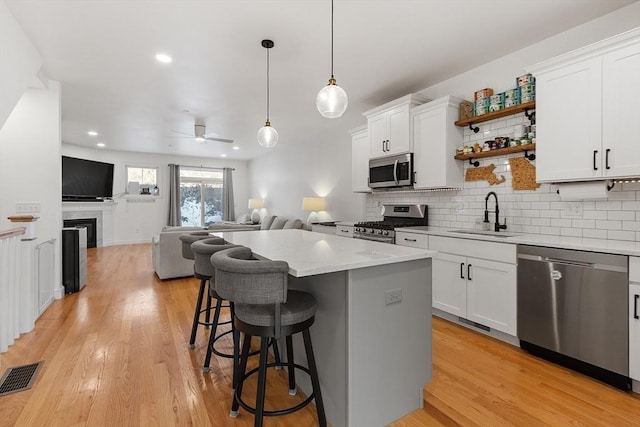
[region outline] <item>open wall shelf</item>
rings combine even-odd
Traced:
[[[521,152],[531,151],[535,151],[536,143],[518,146],[479,152],[477,153],[459,154],[454,157],[455,159],[460,160],[476,159],[480,158],[491,157],[510,154]]]
[[[465,127],[472,124],[476,124],[503,117],[516,114],[522,112],[527,112],[535,109],[535,101],[532,101],[524,103],[511,107],[505,108],[501,110],[484,114],[480,116],[476,116],[464,119],[459,120],[455,122],[455,126]]]

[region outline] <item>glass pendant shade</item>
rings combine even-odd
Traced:
[[[335,79],[330,79],[329,84],[321,89],[318,94],[316,100],[316,106],[321,115],[327,118],[340,118],[346,110],[348,105],[348,97],[345,91],[337,85]]]
[[[269,122],[266,122],[264,127],[260,128],[257,134],[257,142],[262,146],[266,148],[272,147],[276,145],[278,141],[278,133],[275,128],[272,127]]]

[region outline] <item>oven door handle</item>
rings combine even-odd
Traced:
[[[399,183],[397,175],[398,162],[397,158],[394,163],[393,176],[394,174],[394,180],[397,186]]]

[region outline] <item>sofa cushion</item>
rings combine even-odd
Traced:
[[[190,226],[162,226],[164,227],[160,230],[163,232],[179,231],[186,232],[193,231],[202,230],[206,229],[204,227]]]
[[[284,225],[283,229],[302,229],[302,225],[303,225],[302,221],[299,219],[290,219],[289,221],[288,219]]]
[[[264,218],[261,224],[260,230],[269,230],[273,222],[276,218],[278,216],[273,215],[269,215]]]
[[[278,217],[280,218],[275,218],[270,227],[268,228],[271,230],[276,230],[283,229],[284,226],[288,220],[286,218],[282,218]]]

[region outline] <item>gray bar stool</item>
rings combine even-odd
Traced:
[[[263,425],[263,416],[276,416],[289,414],[298,410],[315,400],[319,425],[323,427],[327,425],[313,350],[309,330],[315,319],[316,303],[315,298],[309,293],[287,289],[289,265],[283,261],[257,260],[250,249],[245,247],[238,247],[215,253],[211,258],[211,263],[215,269],[216,278],[215,283],[217,294],[233,303],[235,307],[234,327],[244,334],[240,364],[234,377],[234,398],[231,410],[231,417],[237,417],[239,406],[250,412],[255,414],[254,426],[259,427]],[[264,409],[266,387],[267,367],[288,366],[289,394],[295,394],[295,370],[298,369],[310,375],[313,391],[307,399],[296,405],[285,409],[270,411]],[[287,363],[267,363],[269,340],[286,337],[287,353]],[[258,371],[258,383],[255,409],[242,401],[242,391],[244,379]],[[292,334],[302,333],[309,368],[296,364],[293,359]],[[245,374],[251,339],[253,335],[261,338],[259,367]]]
[[[197,241],[191,244],[191,248],[194,254],[195,262],[194,266],[196,277],[207,278],[209,285],[208,295],[209,301],[216,298],[216,305],[214,309],[214,317],[211,323],[212,328],[210,334],[203,369],[206,373],[210,370],[209,366],[212,352],[219,356],[229,358],[233,358],[237,361],[239,353],[237,349],[239,345],[239,337],[234,334],[234,350],[230,353],[224,353],[215,349],[215,342],[223,336],[234,332],[233,327],[232,320],[221,322],[219,321],[221,309],[228,306],[231,310],[231,318],[233,318],[233,307],[229,304],[223,306],[224,298],[219,297],[215,291],[215,270],[210,261],[210,257],[217,252],[231,248],[242,247],[237,245],[232,245],[220,238],[215,237]],[[226,324],[232,324],[231,329],[221,333],[217,333],[218,326]],[[234,373],[236,364],[235,362],[234,367]]]
[[[200,285],[195,309],[189,346],[191,349],[195,348],[195,342],[198,325],[204,325],[207,330],[211,324],[210,320],[211,304],[211,299],[207,298],[206,308],[202,309],[202,303],[205,293],[206,284],[208,279],[204,277],[198,277],[195,273],[195,263],[194,265],[194,276],[200,279]],[[186,259],[195,260],[194,253],[191,247],[191,244],[197,241],[209,238],[211,237],[208,231],[199,231],[179,236],[179,238],[182,243],[182,256]],[[200,320],[202,313],[205,313],[205,321]]]

